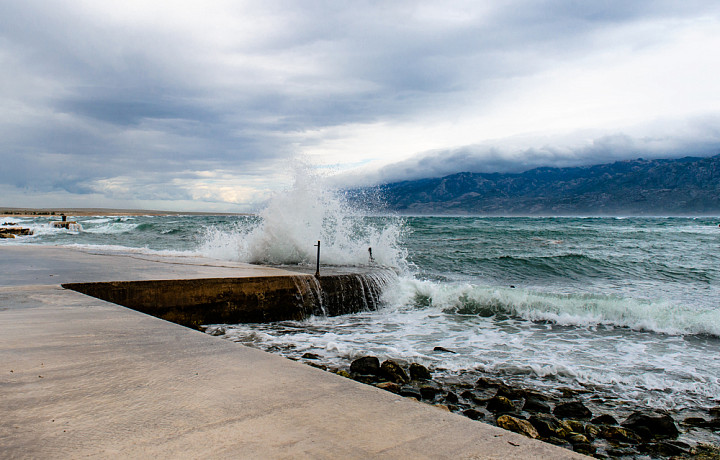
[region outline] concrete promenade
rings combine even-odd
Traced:
[[[389,458],[519,458],[585,458],[578,454],[423,404],[311,367],[221,339],[60,287],[60,283],[123,280],[190,279],[295,274],[281,270],[199,259],[94,254],[72,249],[0,245],[0,458],[258,458]]]

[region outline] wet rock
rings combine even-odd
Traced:
[[[484,418],[484,414],[481,412],[474,409],[468,409],[463,411],[463,415],[473,420],[480,420]]]
[[[708,426],[709,422],[709,421],[701,417],[688,417],[684,419],[682,423],[687,426],[698,427],[704,427]]]
[[[679,434],[678,430],[673,419],[669,414],[657,412],[633,412],[622,424],[623,427],[631,429],[639,433],[644,432],[646,429],[654,439],[675,439]]]
[[[583,434],[574,432],[569,434],[566,438],[570,443],[574,445],[577,444],[590,444],[590,440]]]
[[[405,385],[400,388],[399,394],[402,396],[407,397],[412,397],[421,400],[422,396],[420,391],[414,387],[407,385]]]
[[[502,396],[494,396],[488,400],[486,407],[488,411],[495,413],[515,412],[515,406],[513,402],[507,398]]]
[[[659,442],[657,443],[649,443],[638,446],[638,450],[641,452],[648,453],[658,456],[663,456],[667,457],[685,455],[690,455],[690,450],[669,442]]]
[[[440,346],[435,346],[437,347],[434,347],[433,351],[444,352],[449,353],[456,354],[456,352],[445,348]]]
[[[597,438],[598,437],[600,432],[600,428],[598,426],[590,424],[586,424],[585,427],[585,433],[588,438],[593,439]]]
[[[399,384],[392,382],[382,382],[375,385],[378,388],[397,394],[400,394],[401,390],[401,386]]]
[[[490,398],[488,397],[484,398],[474,392],[469,390],[466,390],[461,393],[461,397],[472,404],[479,405],[485,405]]]
[[[350,374],[347,371],[343,370],[336,370],[335,373],[346,378],[352,378]]]
[[[549,396],[543,393],[533,390],[527,389],[523,389],[525,390],[520,390],[524,398],[529,399],[534,399],[547,402],[553,399]]]
[[[500,396],[505,397],[512,400],[518,400],[523,398],[523,394],[522,390],[516,390],[504,384],[498,384],[497,389],[496,396]]]
[[[591,422],[598,425],[617,425],[619,424],[617,420],[611,415],[607,414],[604,414],[599,416],[592,419]]]
[[[458,397],[455,393],[451,392],[448,392],[445,397],[445,401],[451,404],[457,404],[459,401]]]
[[[428,369],[424,366],[420,364],[416,363],[412,363],[409,368],[410,378],[412,380],[431,380],[431,375]]]
[[[478,378],[475,384],[476,387],[481,388],[498,387],[499,385],[503,385],[505,384],[497,380],[484,377],[479,377],[481,378]]]
[[[609,425],[601,428],[599,435],[601,438],[612,441],[635,444],[639,443],[643,440],[639,435],[628,429],[622,427]]]
[[[581,402],[577,401],[560,404],[556,406],[553,412],[554,415],[560,418],[587,419],[591,418],[592,414],[590,410]]]
[[[542,436],[547,438],[554,437],[565,439],[572,431],[570,427],[564,422],[549,414],[535,414],[530,417],[529,421],[537,430]]]
[[[378,378],[376,375],[358,374],[351,374],[351,378],[354,380],[362,383],[367,384],[373,385],[378,382]]]
[[[386,360],[381,364],[380,368],[380,372],[383,377],[390,381],[398,383],[407,383],[409,380],[408,376],[399,364],[394,361],[390,360]]]
[[[442,391],[440,387],[435,385],[425,384],[420,386],[419,390],[423,399],[429,400],[433,400],[440,391]]]
[[[320,356],[316,354],[307,352],[309,353],[304,353],[301,357],[301,358],[306,359],[315,360],[320,359]]]
[[[565,420],[564,422],[570,427],[572,432],[577,433],[584,434],[585,432],[585,424],[582,422],[575,420]]]
[[[573,443],[573,451],[583,454],[588,455],[593,455],[596,453],[596,449],[592,444],[588,443]]]
[[[226,331],[225,327],[221,326],[206,326],[204,332],[209,335],[214,336],[218,336],[225,335]]]
[[[510,431],[516,432],[535,439],[540,437],[538,432],[531,423],[526,420],[521,419],[505,414],[497,418],[496,425]]]
[[[544,401],[533,397],[528,397],[525,401],[523,408],[524,411],[536,413],[550,413],[551,411],[550,405]]]
[[[354,373],[366,375],[380,375],[380,363],[378,358],[373,356],[367,356],[355,360],[351,362],[350,371]]]
[[[709,415],[715,418],[720,418],[720,406],[715,406],[717,407],[710,408],[708,411]]]

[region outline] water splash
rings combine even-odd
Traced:
[[[321,241],[321,263],[327,265],[368,265],[372,263],[403,270],[407,267],[405,250],[399,245],[403,234],[404,222],[398,217],[368,217],[366,211],[350,204],[344,193],[326,186],[321,178],[302,168],[296,168],[294,183],[292,187],[272,197],[265,208],[254,218],[241,220],[232,229],[208,228],[199,251],[210,257],[266,264],[294,264],[309,265],[315,263],[317,241]],[[372,262],[369,253],[368,248],[372,248]]]

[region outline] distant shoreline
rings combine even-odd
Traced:
[[[46,216],[50,217],[63,215],[70,216],[143,216],[147,215],[154,216],[202,215],[231,216],[251,215],[247,213],[200,212],[162,211],[156,210],[121,209],[101,208],[22,208],[0,207],[0,216],[7,217],[29,217]]]

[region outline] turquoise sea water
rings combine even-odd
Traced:
[[[720,218],[526,218],[365,216],[330,197],[305,203],[280,197],[258,216],[76,217],[82,228],[75,231],[52,229],[45,218],[10,219],[35,230],[35,236],[0,242],[0,254],[5,244],[45,244],[84,247],[113,252],[147,252],[279,264],[314,264],[314,242],[323,240],[323,264],[368,265],[367,247],[372,247],[376,263],[393,268],[399,275],[385,292],[381,310],[331,318],[316,317],[300,322],[228,326],[226,338],[295,358],[310,351],[329,364],[346,365],[353,359],[367,354],[425,364],[445,375],[491,375],[516,384],[549,390],[563,386],[589,390],[616,405],[619,412],[637,405],[676,410],[719,406],[720,400]],[[454,355],[432,351],[437,345],[454,351]]]

